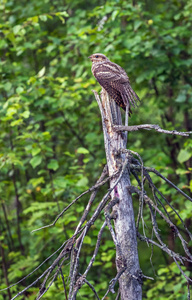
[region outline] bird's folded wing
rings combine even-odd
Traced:
[[[127,75],[126,76],[127,78],[123,78],[125,77],[123,73],[121,73],[119,69],[116,65],[117,64],[109,63],[104,63],[102,64],[97,66],[94,71],[94,76],[95,76],[97,80],[101,80],[118,81],[127,81],[128,78]]]

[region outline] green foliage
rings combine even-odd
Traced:
[[[0,5],[0,49],[1,53],[0,70],[1,74],[0,91],[0,170],[1,210],[0,214],[1,246],[4,251],[9,284],[13,283],[31,271],[59,247],[63,241],[71,236],[88,200],[88,196],[83,198],[60,219],[54,228],[46,229],[30,234],[31,230],[52,223],[58,213],[78,195],[92,185],[98,177],[105,162],[105,157],[99,110],[91,89],[101,90],[91,73],[88,55],[97,52],[103,52],[113,61],[123,66],[129,75],[132,85],[142,100],[140,107],[132,114],[130,124],[152,123],[158,124],[169,130],[177,129],[183,131],[191,131],[192,99],[192,49],[191,44],[192,6],[190,1],[138,1],[135,5],[129,1],[80,1],[36,0],[24,1],[3,0]],[[145,164],[154,167],[188,193],[192,193],[192,140],[179,137],[167,136],[151,132],[130,133],[128,146],[142,156]],[[186,299],[186,289],[180,275],[172,276],[177,272],[173,264],[158,270],[158,276],[154,284],[144,282],[144,289],[148,299]],[[100,251],[88,279],[94,284],[99,295],[104,295],[108,283],[115,274],[115,251],[109,235],[106,231]],[[155,183],[181,213],[187,225],[191,225],[191,204],[169,187],[153,176]],[[101,220],[97,220],[85,242],[81,261],[82,269],[89,261],[93,252]],[[46,295],[46,299],[60,299],[63,292],[62,281],[59,277]],[[149,252],[147,256],[142,253],[140,259],[144,274],[152,276],[149,266]],[[41,274],[42,268],[25,281],[11,290],[13,295]],[[81,299],[95,299],[88,287],[84,286],[81,292]],[[34,299],[38,289],[34,286],[24,298]],[[160,263],[166,265],[164,258],[154,258],[154,265],[157,269]],[[172,239],[169,229],[165,229],[162,223],[162,236]],[[0,273],[2,280],[0,288],[5,287],[6,276],[1,269]],[[5,290],[2,294],[5,300],[9,298]],[[67,267],[63,271],[66,278],[69,271]],[[98,193],[96,202],[100,201],[101,193]],[[149,216],[145,215],[146,222],[149,226]],[[174,222],[181,223],[173,215]],[[171,285],[175,287],[171,294]],[[50,260],[44,268],[51,264]]]
[[[186,286],[185,277],[181,278],[180,276],[180,272],[175,264],[171,263],[168,267],[163,267],[161,266],[158,271],[157,277],[158,281],[157,279],[154,283],[150,283],[148,284],[152,286],[151,287],[146,293],[146,298],[149,299],[161,299],[159,300],[172,299],[182,300],[186,299]],[[183,268],[183,272],[184,270],[188,276],[190,272],[186,271],[186,268]]]

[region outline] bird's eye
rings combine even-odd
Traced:
[[[100,56],[96,55],[95,57],[98,58]]]

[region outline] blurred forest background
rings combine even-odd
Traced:
[[[73,234],[75,226],[82,215],[89,196],[85,196],[60,219],[54,227],[41,230],[31,235],[31,231],[42,226],[52,223],[58,213],[83,191],[94,184],[106,162],[100,113],[91,89],[102,90],[91,73],[91,63],[87,57],[93,53],[99,52],[103,53],[126,70],[130,78],[132,86],[142,100],[141,105],[134,111],[129,123],[132,125],[150,123],[159,124],[163,129],[185,131],[192,130],[192,0],[140,0],[136,1],[112,0],[101,1],[57,0],[0,0],[0,49],[1,53],[0,68],[1,72],[0,93],[0,217],[0,246],[2,267],[0,271],[0,288],[2,289],[24,277],[56,250]],[[139,153],[143,159],[145,166],[154,167],[192,197],[192,142],[190,138],[160,134],[156,132],[140,131],[129,134],[128,148]],[[143,287],[143,299],[187,299],[187,289],[185,280],[171,259],[158,249],[152,248],[139,241],[140,266],[145,275],[154,277],[154,281],[145,281]],[[109,232],[105,229],[99,254],[87,278],[94,286],[100,297],[104,295],[109,282],[116,275],[114,246]],[[192,204],[160,180],[154,177],[155,183],[181,215],[192,232]],[[92,255],[101,221],[105,217],[101,216],[101,220],[97,220],[86,238],[81,258],[81,268],[88,263]],[[54,258],[51,259],[30,277],[10,290],[0,292],[0,300],[9,299],[35,279],[50,265]],[[175,252],[182,251],[177,239],[163,221],[160,225],[162,238]],[[44,299],[64,299],[62,280],[59,276],[55,283],[44,296]],[[84,285],[78,295],[78,299],[95,299],[89,287]],[[18,299],[34,300],[39,289],[36,285]],[[105,186],[98,194],[96,202],[100,201],[103,191],[109,187]],[[192,268],[191,264],[183,267],[188,276]],[[63,269],[64,276],[68,277],[69,265]],[[146,224],[151,220],[144,210],[144,216]],[[179,226],[181,221],[176,217],[172,216],[175,223]],[[136,213],[139,201],[133,199]],[[116,299],[110,293],[107,299]],[[146,232],[151,234],[150,224]]]

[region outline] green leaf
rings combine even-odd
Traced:
[[[83,154],[87,154],[90,152],[85,148],[81,147],[77,149],[77,153]]]
[[[7,92],[11,90],[12,86],[11,82],[6,82],[4,85],[5,92],[6,90]]]
[[[38,156],[33,157],[30,161],[30,165],[31,164],[33,168],[37,168],[36,167],[41,164],[42,158],[40,155]]]
[[[38,23],[38,16],[34,16],[34,17],[28,19],[34,24]]]
[[[53,182],[54,182],[54,185],[61,188],[65,188],[67,185],[67,181],[66,181],[64,176],[60,176],[56,178],[55,178]]]
[[[187,174],[189,172],[185,169],[179,168],[176,170],[176,174],[183,175],[183,174]]]
[[[46,70],[45,66],[38,72],[37,77],[41,78],[42,76],[43,78],[43,74],[44,75]]]
[[[175,102],[180,103],[182,103],[186,101],[186,94],[182,92],[182,93],[179,94],[175,101]]]
[[[37,178],[33,178],[29,180],[28,184],[32,184],[33,186],[34,187],[35,187],[45,182],[44,177],[41,177]]]
[[[142,24],[142,21],[140,20],[135,20],[134,24],[134,28],[135,32]]]
[[[47,20],[47,16],[45,15],[40,15],[39,17],[41,21],[46,22]]]
[[[19,33],[19,32],[22,28],[22,26],[21,25],[17,25],[13,27],[13,33],[15,34]]]
[[[24,91],[23,87],[20,86],[16,88],[16,93],[19,94],[23,92]]]
[[[57,205],[57,203],[53,202],[44,202],[42,203],[38,202],[34,202],[30,205],[32,206],[27,207],[23,212],[25,214],[27,214],[31,212],[43,210],[47,210]],[[44,215],[44,212],[43,213]]]
[[[23,111],[25,112],[21,113],[21,117],[22,115],[25,119],[29,118],[30,114],[30,111]]]
[[[83,177],[77,182],[76,186],[80,187],[84,187],[85,188],[87,186],[88,182],[88,178],[87,177]]]
[[[119,10],[115,10],[114,12],[113,10],[111,17],[113,21],[114,21],[119,13]]]
[[[69,17],[69,14],[66,11],[60,12],[58,14],[66,17]],[[57,14],[57,13],[56,14]]]
[[[85,244],[91,244],[91,238],[89,236],[85,236],[84,241]]]
[[[46,51],[49,53],[51,53],[53,50],[54,49],[56,48],[56,45],[52,44],[53,45],[49,45],[46,47]]]
[[[58,160],[52,159],[48,165],[48,168],[53,170],[56,171],[59,167],[59,165],[57,161]]]
[[[186,150],[182,149],[181,149],[177,158],[180,163],[182,163],[188,160],[192,155],[191,153]]]
[[[73,158],[76,156],[74,154],[67,151],[65,151],[64,154]]]
[[[41,148],[35,147],[36,148],[32,148],[31,154],[33,155],[31,156],[36,156],[37,154],[41,152]]]
[[[12,121],[10,124],[12,127],[22,124],[23,120],[21,119],[17,119],[19,120]]]
[[[16,40],[14,35],[11,31],[7,36],[7,38],[13,43],[11,44],[15,44]]]
[[[17,108],[12,106],[8,108],[6,114],[8,117],[12,117],[13,115],[17,113]]]

